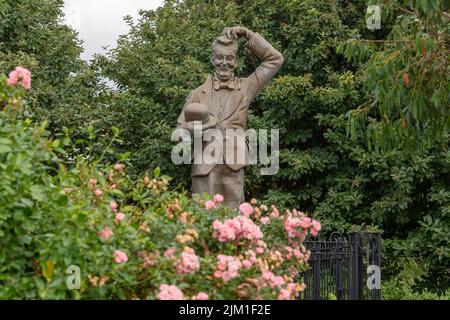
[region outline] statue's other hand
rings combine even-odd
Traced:
[[[240,37],[244,36],[247,37],[249,33],[249,31],[247,28],[243,27],[227,27],[222,31],[221,35],[224,35],[231,39],[235,39],[236,40]]]

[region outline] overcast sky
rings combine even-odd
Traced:
[[[128,27],[123,20],[124,15],[130,15],[137,18],[139,9],[154,9],[161,5],[164,0],[65,0],[65,6],[64,11],[66,16],[65,19],[66,23],[70,25],[79,32],[79,37],[84,43],[85,52],[82,54],[82,58],[88,60],[93,54],[102,52],[102,46],[107,46],[114,47],[119,34],[124,34],[128,32]]]

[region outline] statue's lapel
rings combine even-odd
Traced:
[[[214,105],[212,96],[213,90],[213,80],[211,76],[210,75],[202,86],[199,99],[200,103],[205,105],[208,107],[209,113],[217,117],[218,113],[218,110],[216,110],[216,106]]]
[[[225,106],[221,120],[225,120],[231,116],[235,111],[238,107],[243,97],[242,89],[240,87],[240,83],[239,86],[235,85],[235,89],[231,91],[230,90],[229,98],[226,103]],[[238,81],[242,81],[240,80],[236,80],[236,82]]]

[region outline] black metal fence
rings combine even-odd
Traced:
[[[367,286],[367,279],[370,283],[373,278],[375,284],[377,280],[372,277],[381,276],[376,274],[381,268],[381,233],[359,232],[350,234],[349,238],[336,233],[332,235],[328,241],[307,241],[305,245],[312,252],[309,261],[310,268],[305,272],[301,274],[306,285],[306,289],[300,294],[299,298],[307,300],[327,300],[331,299],[344,300],[380,300],[381,296],[379,286]]]

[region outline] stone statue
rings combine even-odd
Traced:
[[[191,134],[194,130],[194,123],[201,123],[203,133],[209,129],[219,130],[223,135],[223,142],[224,156],[226,144],[236,138],[230,139],[224,132],[230,129],[245,130],[247,126],[247,115],[249,106],[252,101],[275,75],[284,62],[283,56],[259,34],[242,27],[230,27],[224,29],[220,36],[213,41],[211,61],[214,67],[214,75],[208,77],[204,83],[190,93],[178,119],[178,128],[187,129]],[[192,193],[208,193],[212,196],[219,194],[224,195],[224,204],[235,210],[244,200],[244,169],[248,164],[248,147],[246,143],[241,141],[241,143],[235,143],[232,150],[234,153],[245,152],[245,162],[236,161],[236,156],[219,158],[224,161],[214,163],[192,163]],[[244,37],[248,40],[245,45],[252,53],[262,61],[256,70],[247,78],[239,78],[234,75],[238,45],[236,40],[240,37]],[[207,147],[210,141],[202,141],[202,150]]]

